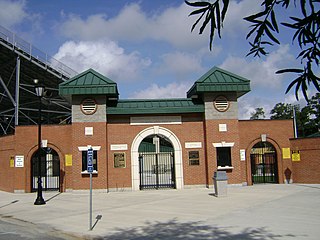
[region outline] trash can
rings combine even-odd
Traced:
[[[218,171],[214,172],[213,180],[214,184],[214,193],[216,197],[226,197],[227,195],[227,180],[228,180],[227,176],[226,171]]]

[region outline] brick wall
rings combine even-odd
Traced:
[[[141,131],[150,126],[151,125],[130,125],[130,116],[125,116],[119,117],[109,116],[107,128],[108,136],[108,172],[108,188],[124,188],[131,187],[131,145],[134,139]],[[202,116],[200,115],[191,114],[182,116],[182,124],[171,125],[169,124],[161,124],[161,126],[170,130],[178,137],[182,147],[184,185],[206,185],[206,168],[204,148],[204,140]],[[113,163],[113,154],[116,152],[125,152],[126,156],[126,168],[114,168]],[[191,151],[199,151],[200,159],[200,165],[196,166],[190,166],[188,152]],[[109,146],[113,144],[127,144],[129,148],[125,151],[111,151]],[[202,148],[196,149],[185,149],[185,142],[202,142]]]
[[[14,190],[14,182],[12,176],[15,176],[14,167],[10,167],[10,158],[14,159],[15,153],[14,142],[15,144],[15,137],[16,136],[12,135],[11,136],[7,136],[3,137],[0,138],[0,190],[9,192],[13,192]]]
[[[316,138],[291,139],[290,138],[291,150],[298,150],[300,153],[300,161],[292,161],[292,167],[293,183],[307,183],[320,184],[320,138],[318,137]]]
[[[161,124],[161,126],[173,132],[180,141],[182,149],[183,177],[185,186],[192,185],[213,185],[212,177],[217,168],[217,153],[213,143],[235,143],[231,149],[233,169],[227,170],[228,182],[232,184],[237,184],[245,182],[251,183],[250,150],[257,142],[261,141],[261,134],[267,134],[267,141],[273,144],[277,151],[279,183],[283,183],[285,179],[285,170],[290,169],[294,182],[313,182],[319,179],[318,171],[314,171],[309,180],[307,177],[311,169],[319,169],[319,161],[317,161],[320,151],[309,147],[316,143],[309,139],[307,143],[300,140],[291,140],[291,146],[288,138],[293,137],[292,120],[272,120],[239,121],[235,119],[229,119],[203,120],[203,114],[182,114],[182,124]],[[88,145],[101,147],[98,153],[98,174],[93,174],[93,188],[98,189],[115,189],[119,190],[132,187],[131,158],[131,145],[136,136],[143,130],[152,125],[130,125],[130,116],[108,116],[108,122],[95,122],[75,123],[67,125],[42,126],[42,139],[48,139],[48,146],[54,149],[59,154],[61,171],[61,190],[74,189],[89,189],[89,175],[82,173],[82,154],[78,147],[84,147]],[[31,188],[31,158],[37,149],[37,126],[18,126],[14,136],[0,137],[0,161],[1,165],[0,174],[0,189],[7,191],[21,191],[29,192]],[[291,159],[282,159],[282,148],[300,148],[302,161],[291,164]],[[22,154],[25,158],[25,168],[10,168],[10,157]],[[114,168],[114,156],[115,152],[124,152],[126,157],[126,168]],[[200,165],[190,166],[188,151],[199,151]],[[127,150],[111,150],[110,146],[116,144],[127,144]],[[72,166],[65,166],[65,154],[72,154]],[[186,148],[185,144],[192,142],[202,143],[200,148]],[[240,149],[246,149],[246,161],[240,161]],[[85,127],[93,127],[93,135],[85,135]],[[219,130],[219,124],[225,124],[226,131]],[[319,144],[313,147],[319,150]],[[303,167],[306,163],[308,168]]]
[[[242,182],[241,175],[240,167],[239,146],[239,127],[238,120],[228,119],[222,119],[218,120],[208,120],[205,122],[206,128],[206,144],[208,167],[208,181],[211,186],[213,183],[212,176],[213,178],[214,171],[217,171],[217,148],[213,146],[213,143],[220,143],[223,145],[225,141],[225,143],[234,143],[233,147],[231,147],[231,157],[232,165],[233,169],[226,170],[228,177],[228,183],[233,184],[239,184]],[[227,129],[224,131],[219,131],[219,124],[225,124]]]
[[[0,138],[0,159],[1,163],[0,176],[1,181],[0,188],[7,191],[13,192],[15,191],[30,192],[32,183],[31,174],[31,159],[33,154],[37,151],[38,145],[38,126],[17,126],[15,130],[15,135]],[[42,140],[48,140],[48,146],[55,150],[59,154],[61,173],[60,184],[61,190],[65,190],[65,186],[69,183],[67,176],[69,175],[68,169],[64,168],[64,158],[65,154],[71,153],[71,125],[49,125],[51,126],[42,125]],[[9,163],[11,157],[14,157],[18,155],[24,156],[24,167],[19,168],[15,167],[10,167]]]
[[[248,179],[248,184],[252,184],[251,174],[250,151],[255,144],[261,141],[261,134],[267,134],[267,141],[271,143],[275,147],[277,155],[278,175],[279,179],[279,183],[284,183],[285,179],[285,170],[289,169],[292,173],[292,168],[291,159],[284,159],[282,155],[282,148],[290,148],[290,143],[288,139],[293,137],[293,124],[292,120],[245,120],[239,121],[240,137],[240,149],[245,149],[246,153],[246,167],[242,169],[242,175]]]
[[[106,189],[107,164],[106,147],[106,122],[95,122],[77,123],[72,123],[72,155],[73,159],[72,168],[72,173],[70,177],[72,180],[72,184],[68,185],[66,189],[88,189],[90,185],[89,178],[90,174],[82,172],[82,152],[78,147],[86,147],[89,145],[102,147],[97,152],[98,169],[97,174],[93,174],[93,188],[98,189]],[[92,127],[93,131],[93,135],[85,135],[85,127]]]

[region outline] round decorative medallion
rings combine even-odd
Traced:
[[[218,96],[215,100],[214,102],[214,106],[219,112],[223,112],[227,111],[229,107],[229,103],[226,97],[222,96]]]
[[[95,113],[97,109],[97,105],[95,100],[90,98],[86,98],[88,99],[84,99],[81,104],[81,110],[84,114],[89,115],[93,114]]]

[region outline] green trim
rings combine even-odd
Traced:
[[[204,107],[203,103],[197,104],[191,99],[142,99],[138,100],[119,100],[115,106],[107,107],[107,114],[113,115],[148,114],[168,114],[172,113],[175,114],[180,113],[178,114],[185,113],[204,113]]]
[[[320,132],[315,132],[317,133],[314,133],[310,135],[306,136],[309,137],[320,137]]]
[[[198,79],[187,93],[187,97],[191,97],[194,95],[200,95],[204,93],[217,92],[236,92],[238,98],[239,97],[245,94],[250,91],[250,80],[246,79],[242,77],[217,67],[214,67],[208,71],[208,72]]]
[[[69,80],[60,84],[59,87],[59,94],[64,96],[73,95],[90,95],[101,94],[110,96],[114,97],[118,97],[118,93],[117,84],[113,81],[97,72],[92,69],[86,71],[77,75]]]

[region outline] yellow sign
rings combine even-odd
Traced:
[[[298,150],[293,150],[292,153],[292,161],[300,161],[300,151]]]
[[[282,151],[283,159],[289,159],[291,157],[290,154],[290,148],[282,148]]]
[[[66,154],[65,157],[65,166],[72,166],[72,155],[70,154]]]
[[[14,158],[12,155],[10,158],[10,167],[14,167],[15,163]]]

